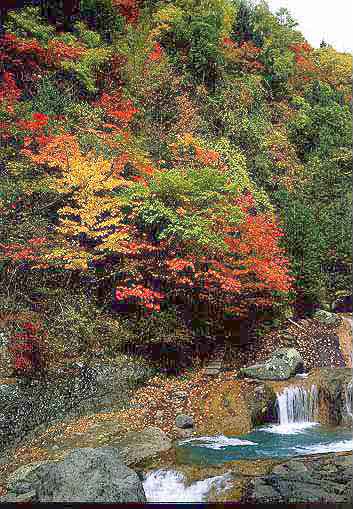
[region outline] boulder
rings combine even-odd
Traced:
[[[111,362],[98,362],[87,367],[81,363],[76,363],[76,368],[72,363],[67,365],[67,370],[61,371],[55,367],[49,371],[45,380],[33,381],[26,385],[19,382],[14,385],[8,384],[0,384],[0,452],[8,446],[12,447],[21,441],[36,428],[62,419],[67,416],[76,416],[98,411],[109,411],[109,407],[122,404],[129,400],[131,389],[136,387],[153,374],[155,369],[150,369],[147,363],[133,360],[124,355]]]
[[[17,495],[15,494],[9,493],[5,495],[0,497],[0,503],[31,503],[36,501],[36,493],[35,491],[31,491],[26,493]]]
[[[114,440],[110,445],[115,447],[127,465],[131,465],[140,461],[154,456],[164,451],[169,450],[172,446],[172,442],[163,431],[156,427],[149,427],[140,432],[130,431],[125,435]]]
[[[8,491],[13,493],[16,495],[27,493],[32,489],[32,485],[38,480],[37,471],[41,465],[51,463],[47,460],[45,461],[37,462],[33,462],[22,466],[8,476],[7,481],[7,487]]]
[[[331,313],[327,311],[323,310],[318,310],[314,313],[313,318],[316,320],[328,326],[337,326],[341,321],[341,317],[334,313]]]
[[[352,501],[352,455],[339,456],[331,455],[323,458],[308,458],[291,460],[274,468],[270,474],[253,479],[247,484],[242,502],[262,504],[273,503],[278,504],[319,503],[348,503]]]
[[[29,483],[27,495],[33,498],[33,490],[36,494],[35,502],[77,502],[106,503],[147,502],[142,483],[136,473],[125,465],[117,450],[113,448],[83,448],[75,449],[68,454],[63,461],[46,463],[39,466],[35,469],[35,480],[33,476],[33,469],[29,471],[28,476],[20,475],[22,486],[25,480]],[[12,484],[13,493],[7,495],[9,501],[18,491],[18,485]],[[26,494],[22,495],[26,498]]]
[[[193,418],[191,416],[184,414],[180,414],[176,416],[175,423],[176,427],[183,429],[193,428],[194,426]]]
[[[295,348],[281,348],[273,353],[271,357],[262,364],[258,364],[240,369],[240,376],[245,377],[264,380],[285,380],[298,373],[303,371],[304,363],[300,354]]]

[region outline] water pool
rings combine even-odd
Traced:
[[[245,435],[228,437],[221,435],[210,437],[201,437],[183,441],[178,444],[178,459],[184,463],[202,465],[211,465],[220,464],[230,461],[253,459],[286,458],[298,456],[341,451],[351,451],[353,447],[352,432],[348,429],[332,429],[321,426],[316,423],[304,423],[290,429],[288,426],[275,425],[258,428]]]
[[[298,386],[289,386],[277,395],[277,403],[278,423],[256,428],[247,434],[239,436],[227,436],[223,435],[199,437],[186,440],[179,442],[177,446],[177,463],[192,464],[203,467],[222,464],[232,461],[247,460],[286,459],[298,456],[305,456],[322,453],[353,451],[352,430],[347,428],[331,428],[323,426],[318,423],[318,388],[314,385],[309,388]],[[221,492],[231,484],[231,473],[198,481],[188,485],[186,478],[182,473],[175,470],[169,470],[159,469],[148,474],[143,482],[148,502],[199,502],[206,501],[211,489]],[[347,391],[347,413],[351,416],[351,385]]]

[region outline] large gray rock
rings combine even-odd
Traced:
[[[22,466],[8,476],[7,481],[7,487],[8,491],[12,492],[17,495],[26,493],[30,491],[32,487],[38,480],[37,472],[40,466],[51,462],[46,460],[47,461],[36,462],[30,463]]]
[[[290,377],[303,370],[304,364],[303,360],[299,352],[293,348],[281,348],[273,353],[273,355],[266,361],[262,364],[257,364],[240,370],[240,376],[264,380],[285,380],[290,378]]]
[[[36,492],[35,501],[40,502],[77,502],[106,503],[147,502],[142,483],[136,473],[125,465],[117,450],[113,448],[84,448],[74,450],[66,456],[63,461],[43,464],[35,468],[35,480],[33,476],[33,469],[28,472],[28,476],[21,474],[20,484],[27,482],[28,493]],[[18,485],[11,483],[12,491],[7,497],[9,500],[19,493]]]
[[[193,428],[194,424],[193,419],[191,416],[183,414],[178,414],[175,420],[175,423],[176,427],[183,429],[186,429]]]
[[[280,504],[315,503],[347,503],[352,501],[352,455],[335,457],[331,456],[322,458],[294,459],[274,468],[270,475],[256,478],[249,482],[245,490],[242,502],[263,504],[270,503]]]
[[[341,317],[334,313],[330,313],[330,312],[323,310],[318,310],[314,313],[313,318],[316,320],[326,325],[330,326],[334,326],[338,325],[341,321]]]
[[[134,464],[168,450],[172,447],[172,442],[163,431],[155,427],[149,427],[140,432],[136,432],[132,431],[120,438],[116,439],[110,444],[116,448],[126,464],[130,465]]]
[[[10,493],[0,497],[0,503],[32,503],[36,501],[36,493],[33,489],[33,491],[27,492],[23,494],[16,494]]]

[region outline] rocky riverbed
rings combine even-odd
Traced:
[[[234,461],[220,465],[199,466],[186,464],[174,446],[177,440],[205,435],[212,436],[222,434],[229,436],[247,433],[255,426],[274,423],[278,418],[276,407],[277,394],[287,387],[298,386],[307,389],[315,385],[320,403],[319,422],[347,427],[350,422],[347,407],[347,390],[352,378],[350,369],[342,367],[333,368],[326,363],[326,367],[315,366],[304,376],[291,372],[287,380],[261,380],[252,378],[236,369],[221,371],[218,376],[209,377],[205,370],[187,371],[176,379],[161,375],[151,377],[152,372],[146,365],[141,371],[126,358],[120,365],[113,366],[100,362],[82,375],[79,369],[75,377],[70,376],[69,389],[60,380],[49,387],[35,386],[19,388],[14,384],[7,384],[7,396],[2,401],[3,416],[14,419],[14,430],[5,436],[4,444],[14,437],[13,448],[2,455],[0,470],[0,485],[5,501],[26,501],[26,493],[15,493],[9,480],[19,470],[54,462],[59,464],[75,450],[113,448],[118,452],[121,462],[138,473],[141,482],[147,483],[147,490],[161,481],[156,472],[161,469],[170,473],[164,478],[176,488],[191,487],[185,497],[205,497],[209,500],[253,502],[264,499],[264,494],[282,501],[296,499],[296,491],[290,495],[286,486],[301,482],[317,486],[317,500],[330,500],[337,495],[337,501],[345,500],[348,490],[346,481],[347,459],[336,465],[336,457],[350,457],[346,454],[329,454],[281,461],[277,459]],[[320,465],[327,471],[331,468],[338,473],[325,493],[325,476],[320,476]],[[28,398],[27,406],[21,411],[21,402]],[[39,387],[45,391],[36,399]],[[21,444],[22,432],[29,432]],[[279,465],[283,467],[281,471],[273,469]],[[301,462],[308,466],[296,468]],[[308,367],[304,358],[304,371]],[[287,470],[287,481],[283,476]]]

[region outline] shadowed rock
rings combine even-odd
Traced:
[[[330,454],[330,457],[310,459],[299,459],[291,460],[274,468],[271,474],[253,479],[248,484],[242,501],[248,503],[255,503],[259,504],[274,503],[284,504],[291,503],[312,503],[316,502],[327,503],[346,503],[352,501],[352,455],[334,457]]]

